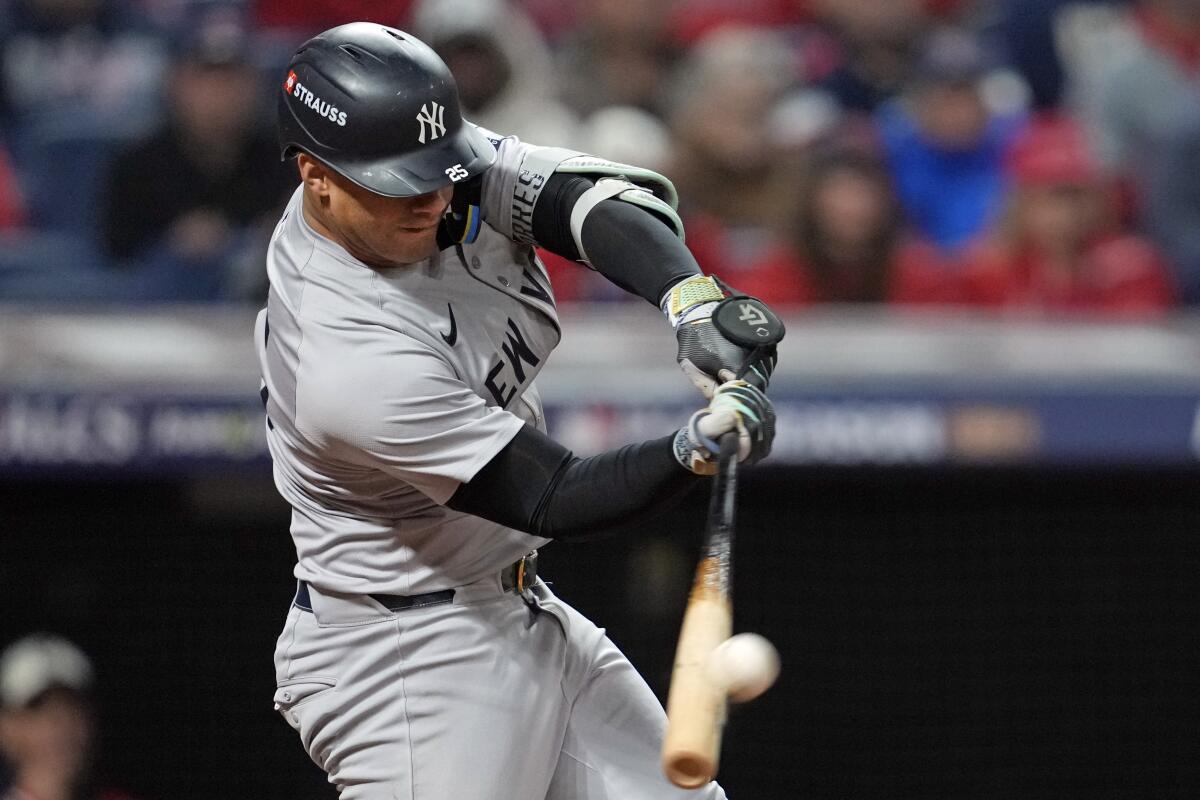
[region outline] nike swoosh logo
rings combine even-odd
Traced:
[[[443,339],[449,346],[453,347],[457,340],[457,326],[452,307],[450,303],[447,303],[450,321],[450,330],[448,334],[444,333],[439,333]]]

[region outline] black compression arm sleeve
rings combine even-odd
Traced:
[[[648,209],[611,198],[600,202],[586,217],[581,233],[584,248],[593,267],[616,285],[649,301],[657,307],[664,293],[675,283],[691,275],[700,273],[700,269],[690,252],[665,222]],[[533,211],[533,231],[535,240],[550,251],[573,260],[579,260],[580,256],[570,229],[571,213],[576,202],[594,183],[589,179],[574,175],[553,174],[547,182]]]
[[[672,453],[672,436],[628,446],[580,460],[568,450],[528,424],[466,484],[461,485],[447,503],[448,507],[539,536],[569,540],[615,534],[664,510],[671,501],[696,482],[697,477],[680,466]]]

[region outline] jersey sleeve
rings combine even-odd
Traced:
[[[523,142],[513,136],[504,136],[481,129],[497,148],[497,159],[483,176],[481,211],[483,220],[493,228],[513,240],[525,244],[536,244],[533,233],[533,210],[549,178],[563,161],[583,155],[578,151],[563,148],[538,146]]]
[[[441,505],[507,445],[524,424],[520,418],[496,406],[489,406],[456,375],[454,369],[430,347],[399,333],[360,342],[351,358],[325,362],[319,374],[301,375],[298,381],[297,426],[306,437],[338,460],[378,470],[411,485]],[[305,346],[316,344],[311,336]]]

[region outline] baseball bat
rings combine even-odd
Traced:
[[[711,683],[706,674],[706,663],[713,649],[730,637],[732,629],[731,581],[732,577],[732,547],[736,498],[738,433],[734,431],[722,435],[719,441],[718,471],[713,484],[702,553],[690,594],[679,637],[667,703],[667,728],[662,751],[662,767],[667,778],[676,785],[685,788],[697,788],[711,781],[716,775],[727,706],[726,692]]]

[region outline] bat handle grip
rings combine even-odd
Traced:
[[[737,429],[725,433],[720,436],[718,440],[718,466],[719,470],[723,471],[736,459],[739,445],[739,437]]]

